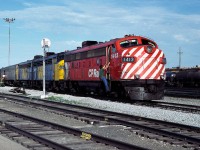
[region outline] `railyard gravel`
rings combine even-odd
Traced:
[[[50,97],[59,98],[62,102],[66,101],[76,103],[77,105],[81,105],[89,107],[97,108],[105,110],[123,113],[133,115],[161,120],[178,123],[193,126],[200,127],[200,115],[198,114],[189,113],[181,112],[170,110],[166,110],[162,109],[143,106],[137,106],[124,103],[115,102],[109,101],[105,101],[96,99],[89,97],[81,97],[73,96],[65,94],[58,94],[51,92],[47,93],[47,94],[49,98]],[[164,101],[181,103],[195,105],[200,105],[200,99],[191,99],[166,97],[165,96]],[[31,90],[27,89],[26,92],[27,93],[29,97],[39,97],[44,94],[43,93],[42,91],[35,90]],[[11,93],[8,91],[14,88],[12,87],[0,87],[0,92]]]

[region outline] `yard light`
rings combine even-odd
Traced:
[[[46,49],[50,49],[49,48],[51,44],[51,41],[49,39],[45,38],[43,40],[42,38],[41,45],[43,49],[43,95],[41,95],[41,97],[42,99],[48,97],[46,94],[45,87],[45,61],[46,53]]]
[[[9,23],[9,46],[8,59],[8,65],[10,65],[10,23],[13,23],[15,20],[15,18],[2,18],[6,21],[5,22]]]

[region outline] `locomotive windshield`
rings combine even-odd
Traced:
[[[149,40],[143,39],[141,40],[143,45],[151,45],[152,47],[156,47],[156,44],[153,42]]]
[[[120,41],[120,45],[123,49],[124,48],[140,45],[151,45],[153,47],[157,47],[156,43],[155,43],[152,41],[147,39],[143,39],[143,37],[139,43],[137,39],[131,39],[125,40],[121,42]]]
[[[128,40],[127,40],[120,42],[120,46],[124,48],[125,48],[138,45],[138,43],[137,39],[130,39]]]

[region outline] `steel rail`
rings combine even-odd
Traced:
[[[138,105],[146,106],[159,107],[170,108],[172,109],[185,111],[195,113],[193,112],[200,113],[200,106],[195,105],[191,105],[178,103],[162,102],[156,101],[152,101],[147,103],[139,102]]]
[[[13,116],[18,117],[35,122],[47,126],[52,127],[55,129],[70,133],[76,135],[80,137],[84,131],[74,128],[61,125],[47,121],[32,117],[14,112],[8,111],[9,110],[0,109],[1,112],[6,113]],[[90,134],[92,138],[90,139],[97,142],[98,142],[107,144],[111,146],[114,146],[121,149],[132,150],[134,149],[139,150],[147,150],[147,148],[143,148],[138,146],[113,139],[112,139],[98,135],[93,133],[87,132],[87,134]],[[70,149],[69,147],[65,147],[61,146],[60,145],[53,142],[50,142],[45,139],[34,135],[29,133],[22,130],[20,130],[5,122],[6,127],[10,128],[11,129],[16,130],[24,135],[39,141],[50,146],[56,145],[54,146],[59,148],[59,147],[64,150],[64,148],[67,149],[69,148]]]
[[[72,149],[66,146],[62,145],[50,140],[44,138],[40,136],[38,136],[36,135],[21,129],[14,126],[9,123],[5,123],[5,127],[11,130],[23,135],[35,140],[39,142],[45,144],[43,145],[47,145],[52,148],[60,150],[72,150]]]

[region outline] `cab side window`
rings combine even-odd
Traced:
[[[112,53],[115,53],[116,51],[115,45],[113,43],[112,45]]]

